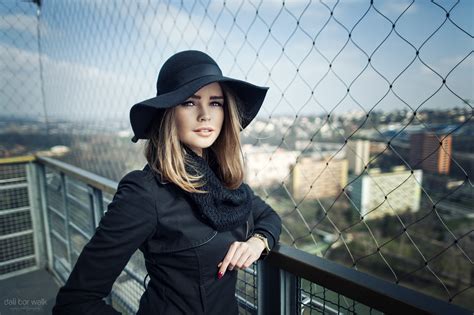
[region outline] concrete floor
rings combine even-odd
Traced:
[[[50,314],[55,303],[56,295],[59,289],[59,285],[55,281],[52,275],[46,269],[41,269],[0,281],[0,297],[1,295],[0,312],[1,315],[20,314]]]

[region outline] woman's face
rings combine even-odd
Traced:
[[[224,119],[224,97],[219,83],[214,82],[203,87],[190,97],[183,103],[177,106],[175,113],[179,139],[197,154],[202,157],[202,149],[210,147],[220,134]],[[210,128],[211,130],[198,131],[198,128]]]

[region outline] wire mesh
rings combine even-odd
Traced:
[[[58,158],[117,181],[128,170],[143,167],[142,145],[130,144],[131,131],[128,121],[128,110],[134,103],[153,96],[158,69],[171,54],[184,49],[198,49],[208,52],[221,66],[224,74],[271,87],[257,119],[242,132],[248,183],[284,218],[281,242],[454,303],[472,308],[474,233],[472,168],[473,164],[473,46],[472,1],[467,1],[243,1],[44,1],[40,9],[32,3],[9,0],[1,4],[0,53],[4,62],[0,78],[1,137],[0,152],[4,156],[43,149]]]
[[[310,282],[304,279],[300,279],[300,302],[299,309],[301,309],[301,315],[314,314],[383,314],[383,313],[344,296],[319,285]]]
[[[33,228],[28,190],[26,170],[26,164],[22,163],[20,164],[0,164],[0,279],[4,279],[23,271],[30,270],[37,265],[36,252],[35,250]]]
[[[236,286],[236,296],[238,300],[239,304],[239,314],[257,314],[258,304],[257,297],[258,293],[257,286],[258,277],[257,270],[257,263],[253,263],[252,265],[247,268],[243,270],[238,270],[238,276]]]

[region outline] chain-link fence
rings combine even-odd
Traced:
[[[179,50],[196,49],[207,51],[221,66],[224,74],[271,87],[258,118],[242,133],[248,182],[283,218],[282,242],[451,302],[473,308],[474,257],[472,156],[473,140],[473,3],[469,1],[243,1],[43,1],[40,6],[31,2],[8,0],[0,4],[0,50],[2,69],[0,76],[0,154],[4,156],[22,154],[29,150],[45,150],[63,160],[116,181],[128,170],[144,166],[143,143],[133,144],[128,119],[129,108],[136,102],[153,96],[158,69],[168,57]]]
[[[39,263],[39,253],[37,239],[38,241],[40,232],[38,228],[39,222],[38,214],[31,210],[33,208],[32,201],[33,184],[28,182],[28,173],[31,173],[31,167],[27,166],[28,159],[21,163],[8,165],[0,164],[0,275],[0,279],[2,280],[11,275],[16,275],[33,270]]]

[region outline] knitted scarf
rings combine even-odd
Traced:
[[[198,189],[208,191],[208,193],[193,193],[185,192],[194,202],[197,206],[198,212],[201,218],[218,231],[226,231],[235,229],[245,223],[251,211],[251,194],[250,189],[247,184],[243,183],[236,189],[232,190],[225,187],[217,176],[217,160],[210,149],[209,152],[210,156],[209,163],[185,145],[185,152],[186,150],[185,167],[188,174],[195,175],[204,174],[203,179],[206,184]]]

